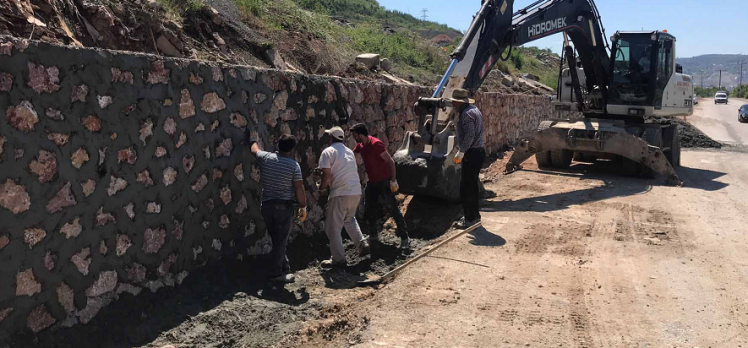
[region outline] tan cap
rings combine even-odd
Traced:
[[[459,89],[454,89],[452,92],[452,98],[449,99],[453,102],[460,102],[465,103],[472,104],[476,103],[474,99],[469,98],[469,92],[465,89],[457,88]]]
[[[334,138],[340,140],[344,140],[345,134],[344,136],[344,132],[342,128],[335,126],[337,127],[333,127],[330,129],[325,130],[325,133],[330,135]]]

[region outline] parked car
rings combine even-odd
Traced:
[[[728,97],[727,93],[721,92],[719,92],[715,94],[715,98],[714,99],[715,105],[719,103],[729,104],[728,103]]]
[[[695,96],[694,94],[692,104],[695,105],[697,105],[699,102],[699,98],[696,94]]]
[[[738,111],[739,111],[738,117],[738,121],[742,123],[744,122],[748,122],[748,104],[744,104]]]

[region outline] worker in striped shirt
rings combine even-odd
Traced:
[[[462,164],[460,191],[463,206],[464,216],[457,222],[456,227],[464,229],[481,221],[479,210],[480,187],[479,174],[486,156],[484,147],[485,142],[483,116],[479,109],[474,105],[475,100],[470,98],[467,89],[455,89],[452,94],[451,101],[458,119],[456,121],[458,151],[453,160],[455,164]]]
[[[262,189],[262,199],[261,212],[274,247],[269,256],[270,261],[269,272],[271,282],[290,283],[295,282],[295,276],[291,274],[290,267],[286,252],[294,210],[293,204],[297,202],[299,206],[298,217],[300,222],[304,221],[307,215],[305,190],[303,186],[302,173],[299,164],[294,160],[293,155],[297,142],[294,136],[288,135],[282,135],[278,143],[278,152],[274,153],[263,151],[256,141],[251,140],[251,152],[257,159],[261,175],[260,182]]]

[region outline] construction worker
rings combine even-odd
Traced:
[[[386,206],[396,223],[397,227],[397,235],[401,238],[400,249],[408,249],[410,241],[405,221],[399,208],[395,195],[399,188],[396,178],[396,168],[395,163],[382,142],[377,138],[369,135],[367,127],[363,124],[356,124],[351,129],[351,133],[358,144],[352,151],[362,157],[368,177],[365,193],[365,215],[368,222],[369,234],[369,240],[379,241],[377,221],[380,209],[379,202],[379,196],[383,197]]]
[[[479,199],[480,192],[479,173],[485,160],[484,137],[484,126],[482,114],[474,104],[475,100],[470,98],[467,89],[454,89],[451,100],[457,118],[456,123],[458,151],[453,160],[455,164],[462,164],[460,191],[463,206],[464,216],[457,222],[456,227],[464,229],[481,221],[479,210]]]
[[[345,266],[347,262],[341,234],[343,226],[357,248],[360,256],[369,254],[370,248],[362,233],[355,216],[356,211],[360,201],[362,192],[358,170],[354,153],[342,143],[345,137],[344,132],[340,127],[334,127],[325,131],[327,135],[330,146],[323,150],[319,162],[319,167],[322,172],[322,180],[319,186],[320,195],[330,195],[327,201],[325,230],[330,243],[331,259],[323,261],[320,266],[327,268]]]
[[[301,168],[293,158],[293,154],[297,141],[292,135],[282,135],[278,142],[278,152],[274,153],[263,151],[255,140],[250,139],[251,152],[258,160],[261,175],[262,197],[261,212],[273,244],[273,248],[269,256],[270,262],[270,281],[282,283],[291,283],[295,281],[295,276],[291,274],[289,261],[286,252],[294,212],[293,203],[297,201],[299,205],[298,218],[302,223],[307,216],[305,191],[303,185]]]

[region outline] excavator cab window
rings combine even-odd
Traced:
[[[651,105],[650,86],[656,77],[655,45],[650,35],[638,34],[621,34],[613,44],[613,64],[612,75],[609,93],[609,102],[613,104],[628,105]]]
[[[673,73],[674,60],[673,43],[672,39],[667,37],[663,37],[658,42],[657,71],[655,97],[655,107],[659,109],[662,105],[663,93]]]

